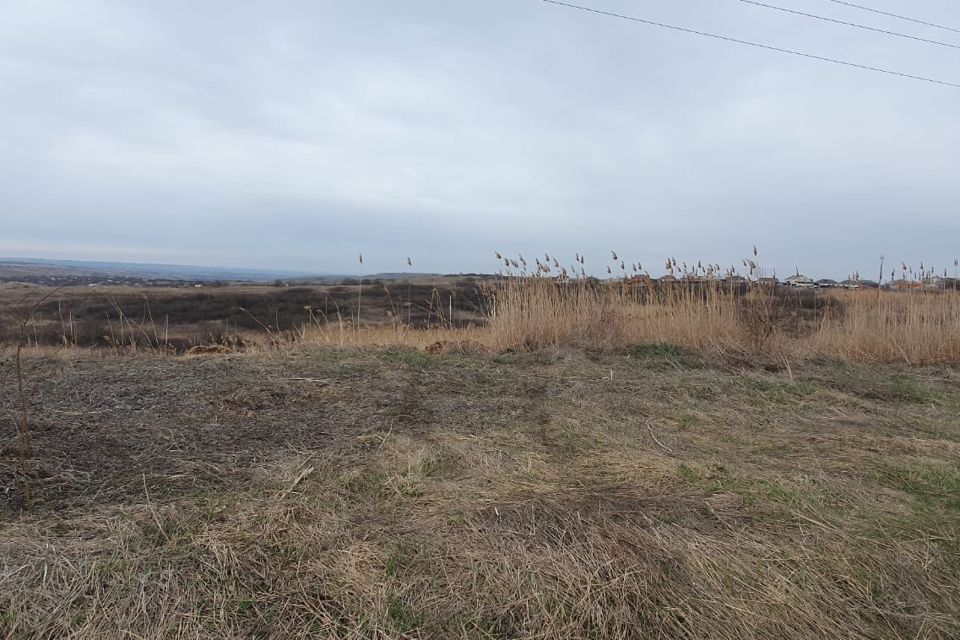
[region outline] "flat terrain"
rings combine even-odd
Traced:
[[[605,353],[568,349],[499,354],[431,354],[408,350],[339,350],[303,347],[275,352],[204,357],[106,356],[71,350],[25,363],[33,437],[32,504],[28,510],[18,472],[15,383],[8,355],[0,370],[0,635],[9,638],[382,637],[554,638],[957,638],[960,627],[960,373],[949,368],[911,369],[812,360],[787,369],[760,362],[735,362],[667,346],[641,346]]]

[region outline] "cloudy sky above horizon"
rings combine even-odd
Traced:
[[[759,246],[761,265],[784,274],[798,268],[815,276],[875,275],[880,258],[949,267],[960,253],[960,90],[779,54],[527,0],[403,0],[249,2],[0,1],[0,255],[356,273],[362,251],[365,271],[403,271],[408,254],[419,271],[494,271],[493,252],[585,256],[598,273],[613,249],[658,273],[665,258],[733,264]],[[845,60],[960,83],[960,51],[789,15],[731,0],[580,0],[591,7]],[[859,11],[824,0],[767,0],[772,4],[958,44],[960,35]],[[950,0],[863,0],[870,6],[960,28],[960,4]]]

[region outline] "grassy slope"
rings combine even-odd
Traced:
[[[0,520],[0,635],[16,637],[117,637],[122,629],[137,637],[383,637],[563,638],[650,637],[717,638],[960,637],[960,377],[949,369],[915,371],[814,362],[783,372],[704,361],[696,354],[672,348],[642,347],[613,355],[564,350],[502,355],[428,355],[411,351],[350,352],[306,349],[287,354],[185,360],[150,357],[32,364],[38,502],[32,514],[17,516],[13,423],[3,423],[0,476],[6,486]],[[0,409],[10,417],[14,399],[4,391]]]

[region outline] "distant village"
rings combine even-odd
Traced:
[[[876,281],[866,279],[854,278],[838,281],[827,279],[814,280],[801,274],[796,274],[785,279],[782,284],[786,286],[798,288],[841,288],[845,289],[876,288],[882,287],[886,289],[901,290],[956,290],[960,279],[945,276],[931,275],[915,279],[901,278],[892,280],[881,285]]]
[[[693,284],[722,283],[729,286],[744,287],[752,283],[772,287],[782,287],[800,289],[878,289],[906,291],[927,290],[960,290],[960,278],[926,273],[921,276],[893,278],[882,283],[854,275],[844,280],[822,279],[815,280],[798,272],[782,280],[775,277],[749,277],[729,272],[723,275],[699,273],[669,274],[657,278],[647,274],[635,274],[627,279],[635,284],[646,285]],[[0,282],[15,282],[46,286],[73,286],[102,287],[121,286],[139,288],[218,288],[233,285],[266,285],[272,283],[246,280],[207,280],[164,278],[148,278],[133,276],[97,274],[68,275],[58,274],[18,274],[10,276],[0,272]],[[319,277],[310,279],[273,280],[272,287],[308,286],[322,284],[356,285],[360,278]],[[378,274],[363,277],[365,283],[377,283],[383,280],[402,280],[419,274]],[[492,280],[498,276],[479,274],[440,275],[430,274],[434,277],[444,278],[470,276],[477,281]],[[558,280],[569,280],[561,276]]]
[[[641,284],[701,283],[716,282],[737,286],[752,283],[774,287],[785,287],[801,289],[872,289],[905,290],[960,290],[960,278],[934,275],[928,275],[913,279],[905,278],[893,279],[882,284],[874,280],[864,279],[855,276],[841,281],[830,279],[821,279],[815,280],[802,274],[798,273],[781,280],[775,277],[750,278],[739,275],[727,275],[722,278],[711,278],[706,276],[689,274],[678,277],[670,274],[657,278],[646,275],[637,275],[630,278],[634,283]]]
[[[219,287],[227,286],[229,282],[221,280],[198,281],[194,280],[170,279],[152,279],[139,277],[107,276],[94,274],[74,275],[30,275],[18,274],[14,276],[6,276],[0,275],[0,282],[23,283],[42,286],[69,287],[83,286],[90,287],[103,287],[120,286],[138,288],[186,288]]]

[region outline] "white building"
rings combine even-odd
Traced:
[[[797,274],[786,278],[785,283],[788,286],[800,288],[812,288],[817,286],[815,282],[810,278],[800,274]]]

